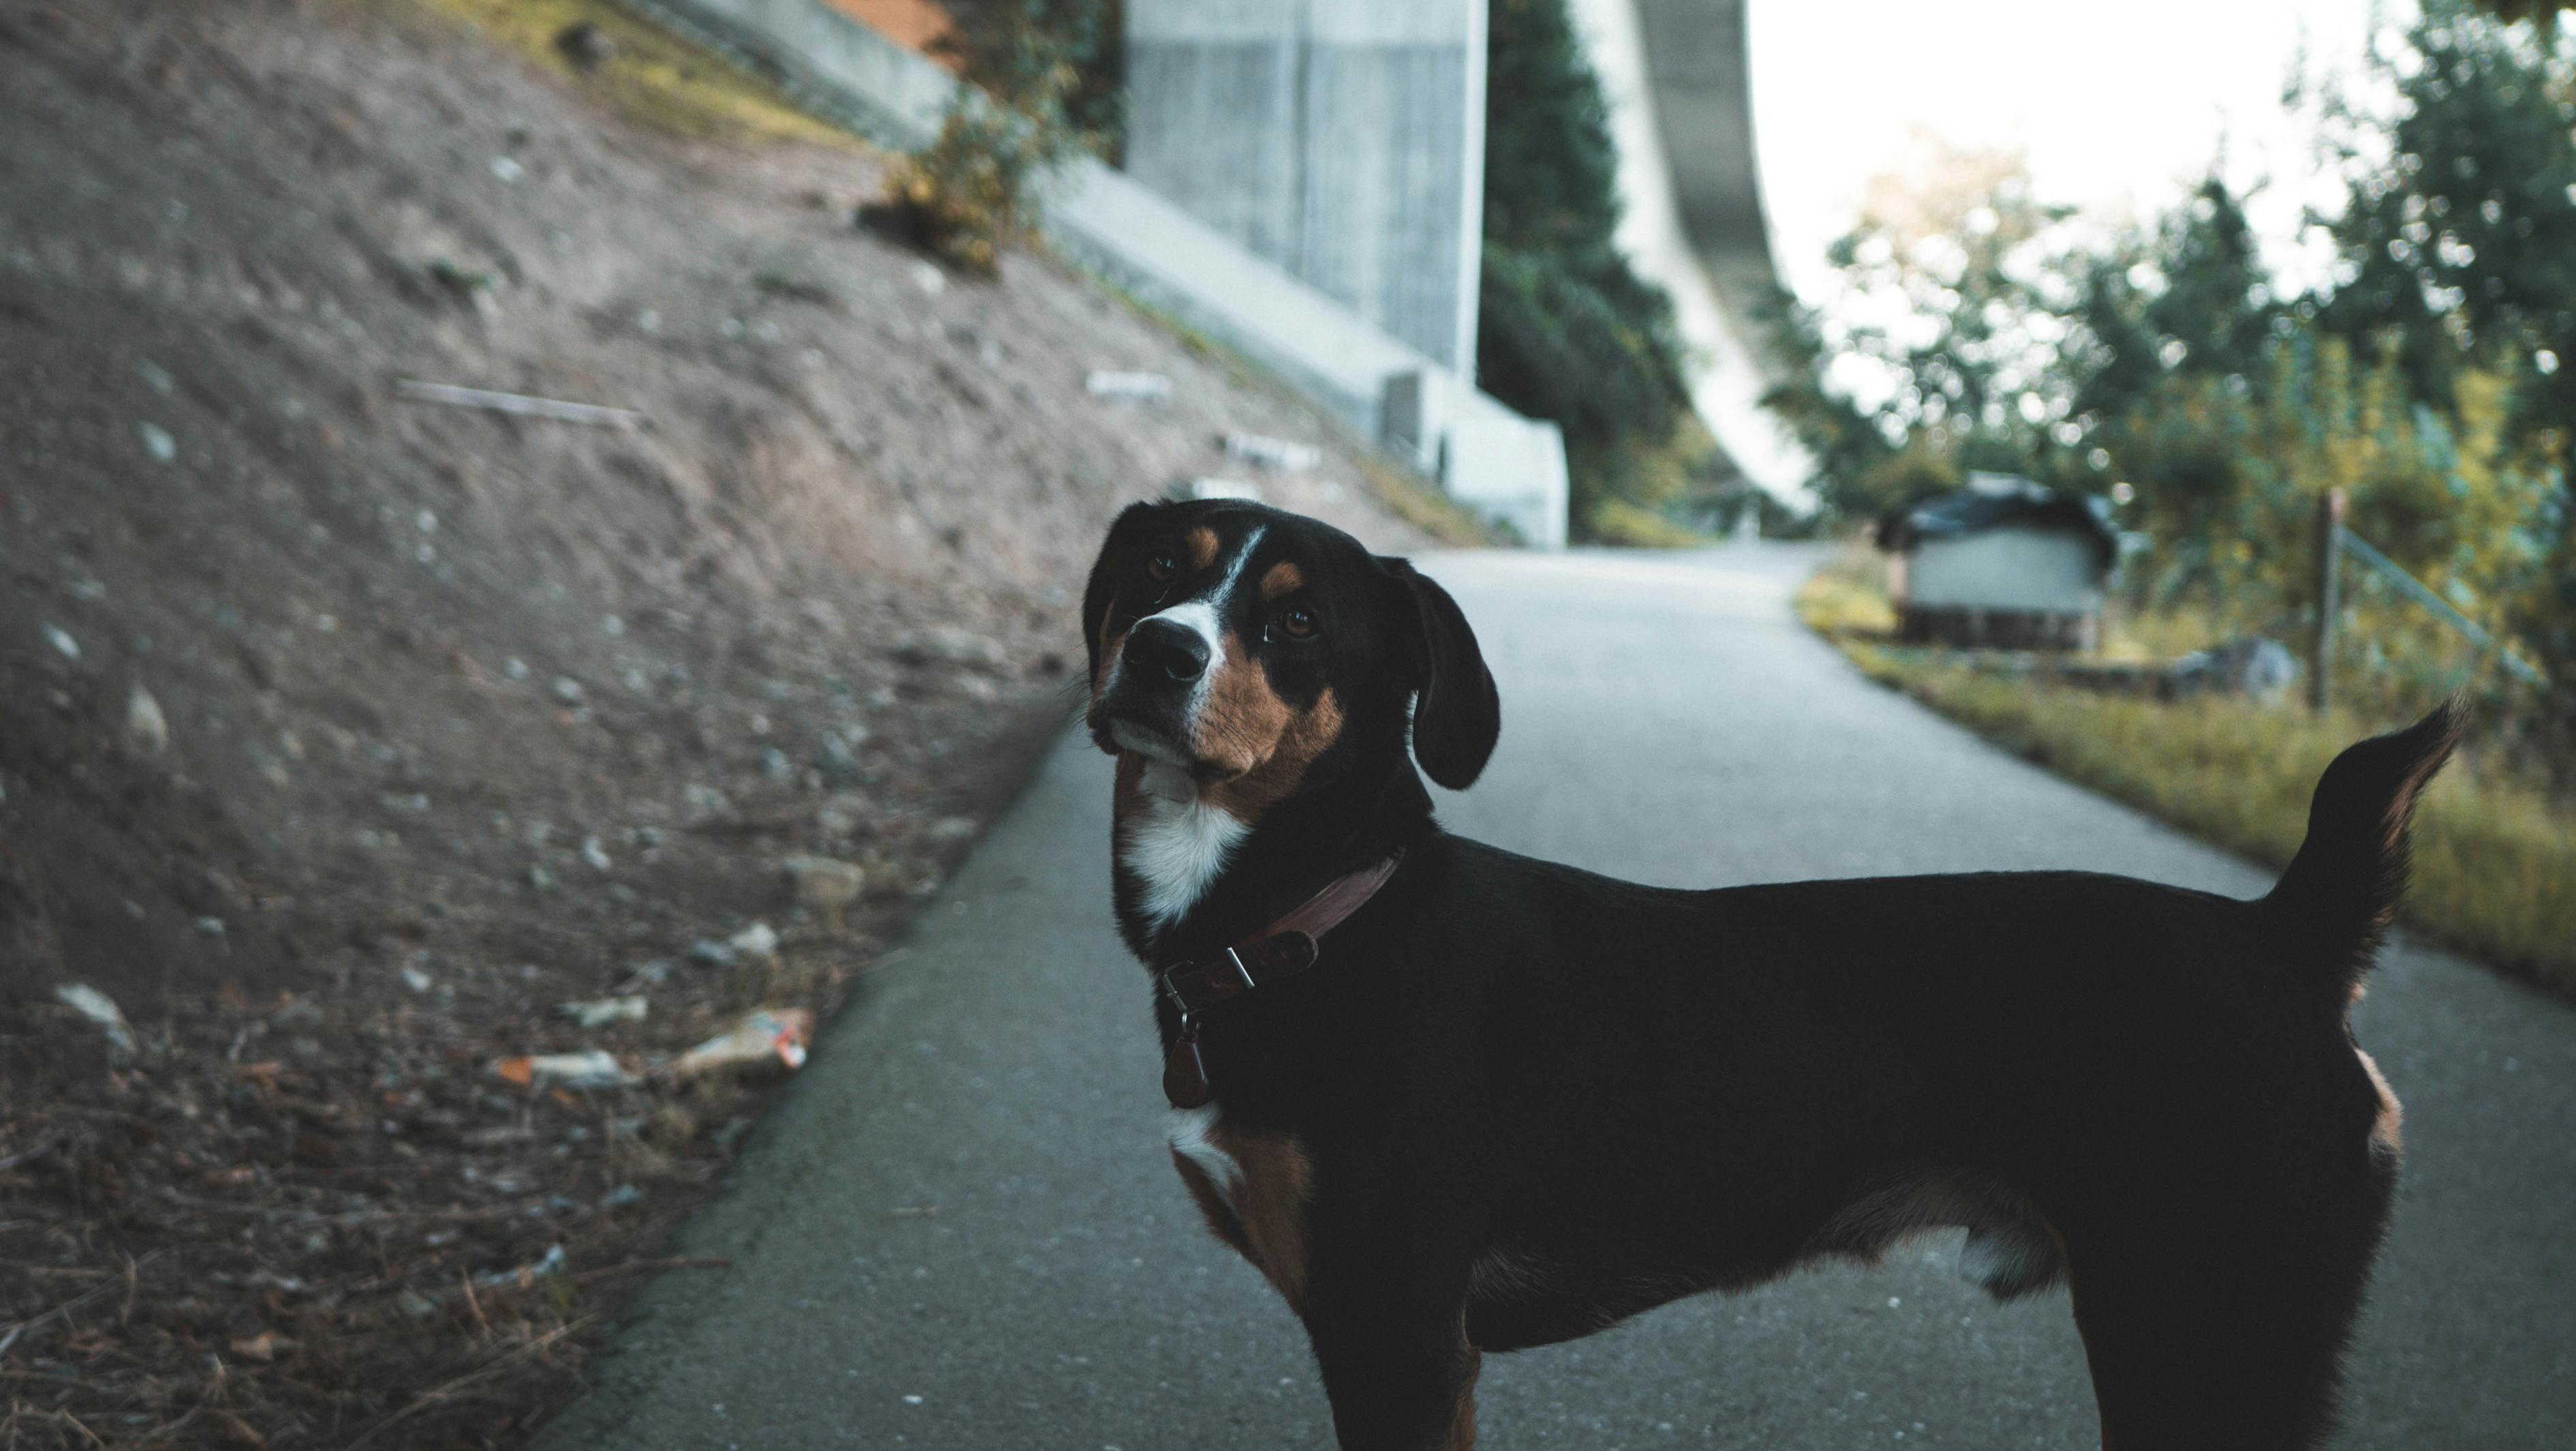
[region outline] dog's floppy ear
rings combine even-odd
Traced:
[[[1478,778],[1497,741],[1500,724],[1498,692],[1463,612],[1448,593],[1401,558],[1383,558],[1381,564],[1400,588],[1399,617],[1408,619],[1401,629],[1406,639],[1408,679],[1417,694],[1412,717],[1412,742],[1417,761],[1433,782],[1452,790],[1465,790]]]
[[[1117,582],[1135,546],[1169,504],[1148,501],[1131,504],[1113,521],[1088,579],[1082,610],[1082,627],[1090,669],[1087,678],[1096,683],[1099,677],[1102,630],[1115,596]]]

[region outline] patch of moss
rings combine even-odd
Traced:
[[[666,133],[693,140],[752,141],[791,140],[868,151],[859,139],[798,109],[778,88],[607,0],[405,0],[426,12],[475,28],[542,67],[563,76],[628,117]],[[590,24],[605,43],[605,57],[590,65],[578,64],[557,42],[573,26]]]

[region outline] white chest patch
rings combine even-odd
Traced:
[[[1119,826],[1119,859],[1144,885],[1142,909],[1157,928],[1171,924],[1191,908],[1224,868],[1231,851],[1248,831],[1246,824],[1222,810],[1201,802],[1187,773],[1164,762],[1148,760],[1140,783],[1144,806]]]
[[[1237,1202],[1243,1173],[1237,1161],[1208,1137],[1220,1119],[1220,1107],[1213,1103],[1190,1109],[1172,1111],[1167,1135],[1171,1149],[1201,1170],[1231,1211],[1241,1214]]]

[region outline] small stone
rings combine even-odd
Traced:
[[[598,1202],[598,1208],[604,1211],[618,1209],[642,1202],[644,1196],[634,1185],[624,1184],[609,1190]]]
[[[125,744],[130,751],[140,755],[157,756],[166,751],[169,743],[169,729],[166,718],[157,701],[140,683],[131,688],[123,728]]]
[[[944,293],[947,283],[945,275],[935,266],[926,262],[916,262],[912,272],[912,279],[917,288],[927,296],[936,297]]]
[[[556,884],[553,874],[542,864],[530,865],[527,874],[528,885],[539,891],[551,890]]]
[[[509,678],[518,681],[524,681],[531,677],[531,669],[523,659],[512,655],[506,659],[504,669]]]
[[[524,167],[512,157],[504,155],[494,157],[489,164],[489,169],[495,178],[505,183],[515,183],[525,176]]]
[[[222,918],[210,916],[203,916],[194,919],[194,927],[201,935],[213,938],[223,938],[226,934],[226,925]]]
[[[555,48],[573,67],[585,73],[594,72],[617,55],[617,46],[591,21],[578,21],[561,29],[554,38]]]
[[[787,857],[782,864],[793,881],[798,905],[823,913],[836,932],[840,929],[842,909],[859,898],[865,888],[865,874],[858,865],[812,854]]]
[[[857,784],[861,780],[862,768],[857,758],[837,736],[825,735],[818,746],[812,763],[826,788],[842,788]]]
[[[137,361],[136,374],[157,393],[165,397],[173,396],[175,392],[175,381],[171,374],[149,359]]]
[[[775,931],[764,922],[756,921],[727,940],[727,944],[738,957],[757,959],[774,958],[778,953],[779,939]]]
[[[602,872],[610,871],[614,864],[597,835],[585,837],[580,850],[583,860],[595,870]]]
[[[42,633],[48,645],[67,660],[77,662],[81,657],[80,647],[73,637],[59,627],[48,624],[42,627]]]
[[[921,664],[936,662],[981,669],[1000,669],[1008,662],[1006,652],[998,642],[957,626],[938,626],[905,636],[896,645],[896,655],[908,663]]]
[[[400,971],[401,978],[407,988],[417,994],[425,994],[431,991],[434,985],[433,981],[428,974],[415,967],[405,966]]]
[[[554,698],[567,705],[579,705],[585,699],[585,691],[580,682],[568,676],[559,675],[551,682],[550,691]]]
[[[784,752],[775,747],[764,748],[761,759],[761,772],[767,779],[778,782],[792,781],[796,775],[796,768]]]
[[[137,432],[147,452],[157,463],[168,464],[175,462],[178,455],[177,441],[170,432],[154,423],[145,422],[137,424]]]

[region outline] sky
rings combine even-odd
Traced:
[[[2023,149],[2040,200],[2075,204],[2108,220],[2155,215],[2181,196],[2225,146],[2225,175],[2239,186],[2269,180],[2247,208],[2273,266],[2300,282],[2324,261],[2298,234],[2303,205],[2331,205],[2342,193],[2319,175],[2309,127],[2282,107],[2283,81],[2303,45],[2312,63],[2357,70],[2372,22],[2401,25],[2412,7],[2369,0],[2161,0],[2152,6],[2085,0],[1749,0],[1750,64],[1757,145],[1776,258],[1789,286],[1814,302],[1831,283],[1824,248],[1855,224],[1865,181],[1899,164],[1917,127],[1957,147]]]

